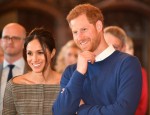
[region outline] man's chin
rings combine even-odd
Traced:
[[[12,56],[12,57],[17,55],[18,54],[14,53],[10,52],[12,53],[7,53],[7,55]]]

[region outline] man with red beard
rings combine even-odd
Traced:
[[[77,64],[73,65],[67,67],[62,76],[61,83],[61,90],[56,101],[53,106],[53,115],[73,115],[76,113],[79,115],[133,115],[135,112],[140,98],[141,90],[141,82],[142,84],[141,75],[141,67],[139,61],[136,57],[131,56],[116,50],[112,46],[108,46],[104,38],[103,27],[103,16],[100,10],[94,6],[89,4],[81,4],[83,5],[78,5],[70,11],[67,17],[67,20],[71,29],[73,36],[75,42],[82,51],[78,56]]]

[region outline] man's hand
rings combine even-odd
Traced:
[[[79,106],[83,105],[84,103],[85,102],[81,99]]]
[[[77,71],[84,75],[85,74],[87,70],[88,62],[91,62],[93,64],[95,61],[95,57],[94,53],[93,53],[89,51],[85,51],[83,52],[78,55],[77,66]]]

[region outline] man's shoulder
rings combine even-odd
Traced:
[[[4,62],[0,63],[0,73],[3,68],[3,63]]]
[[[67,66],[64,72],[64,73],[67,72],[72,73],[76,70],[77,64],[75,64]]]
[[[1,67],[3,64],[3,62],[1,62],[0,65]]]
[[[77,65],[75,64],[67,66],[65,70],[62,74],[62,77],[67,77],[68,79],[68,76],[70,80],[70,78],[75,70],[76,70]]]
[[[76,64],[72,65],[70,65],[66,67],[65,71],[63,72],[60,84],[61,84],[61,87],[65,87],[69,81],[73,73],[76,69]]]
[[[131,66],[135,65],[140,66],[140,62],[138,58],[138,57],[125,53],[119,51],[115,51],[117,52],[116,57],[116,59],[113,59],[116,61],[113,61],[117,63],[115,64],[118,64],[122,66],[127,65],[133,65]],[[115,58],[115,56],[113,57]]]
[[[112,55],[112,57],[116,58],[117,59],[123,59],[132,58],[136,58],[136,56],[133,56],[129,54],[116,50]]]

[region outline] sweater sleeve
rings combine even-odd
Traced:
[[[74,115],[78,109],[81,98],[81,96],[83,84],[85,77],[85,76],[81,74],[77,71],[75,70],[72,75],[72,72],[71,74],[69,68],[67,68],[62,76],[61,83],[61,90],[53,106],[53,114],[56,115]]]
[[[14,102],[13,98],[12,89],[12,82],[11,84],[12,80],[11,80],[7,83],[4,96],[3,105],[3,109],[2,113],[3,111],[2,115],[17,115],[17,114]]]
[[[128,57],[130,58],[125,59],[122,63],[118,68],[119,82],[118,86],[117,93],[116,101],[113,103],[109,105],[87,105],[86,103],[81,106],[80,107],[78,111],[78,115],[134,115],[140,98],[141,92],[142,77],[141,76],[141,67],[139,62],[137,58],[133,57]]]

